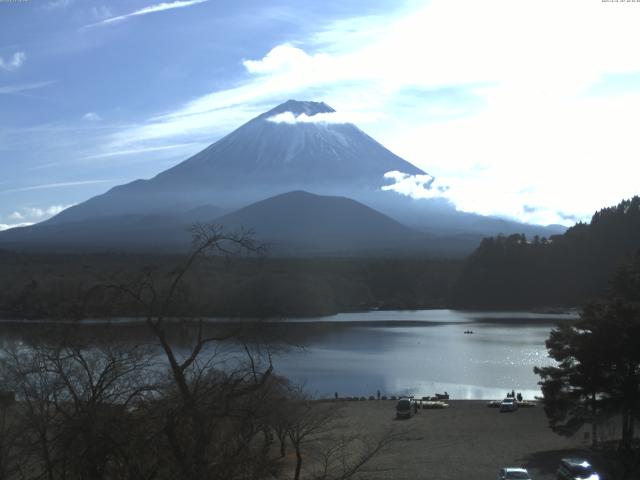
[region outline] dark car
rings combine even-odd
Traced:
[[[557,472],[557,478],[560,480],[600,480],[600,475],[595,471],[590,463],[584,459],[574,458],[566,458],[561,460],[560,466]]]
[[[413,407],[412,402],[408,399],[400,399],[396,405],[396,418],[400,419],[401,418],[411,418],[413,411]]]

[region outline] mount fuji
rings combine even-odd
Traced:
[[[558,229],[516,223],[502,219],[459,212],[444,199],[414,200],[381,188],[389,183],[385,173],[395,171],[410,175],[427,175],[424,171],[397,156],[352,124],[337,121],[335,110],[325,103],[289,100],[253,119],[192,157],[148,180],[138,180],[119,186],[68,209],[40,224],[0,232],[0,247],[16,249],[40,248],[105,250],[181,249],[188,244],[187,226],[196,221],[220,223],[227,226],[254,228],[257,238],[315,253],[327,252],[380,250],[408,245],[442,253],[465,253],[472,250],[483,236],[514,232],[544,235],[559,233]],[[313,240],[304,230],[316,232]]]
[[[145,214],[184,211],[204,205],[213,205],[230,211],[271,196],[291,191],[302,190],[325,195],[342,195],[360,198],[376,193],[385,182],[384,173],[396,170],[411,174],[425,174],[421,170],[394,154],[350,123],[332,123],[323,121],[296,121],[301,117],[310,120],[335,113],[333,109],[322,102],[303,102],[290,100],[256,117],[194,156],[148,180],[139,180],[114,188],[108,192],[66,210],[51,220],[53,222],[74,221],[112,215],[139,213]],[[290,116],[288,121],[278,120],[283,116]]]

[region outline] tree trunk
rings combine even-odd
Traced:
[[[287,433],[285,429],[280,427],[276,427],[276,435],[279,441],[280,445],[280,457],[283,458],[286,456],[286,443]]]
[[[631,436],[630,438],[631,430],[630,426],[632,419],[628,409],[623,407],[622,418],[622,430],[621,447],[624,449],[628,449],[631,444]]]
[[[598,443],[597,438],[597,430],[596,409],[597,411],[596,402],[596,397],[595,393],[592,393],[591,403],[592,407],[592,420],[591,425],[592,447],[596,448]]]
[[[267,428],[263,428],[262,430],[263,436],[264,441],[262,450],[264,455],[267,455],[270,450],[271,446],[273,442],[273,438],[271,433]]]
[[[300,449],[300,447],[297,443],[295,446],[296,458],[296,467],[295,471],[294,480],[299,480],[300,476],[302,461],[302,457]]]

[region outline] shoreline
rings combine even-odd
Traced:
[[[402,315],[410,313],[446,311],[481,315],[495,312],[494,318],[490,316],[474,318],[470,318],[468,322],[459,321],[447,322],[451,324],[480,323],[553,323],[554,319],[563,320],[567,317],[578,318],[579,310],[575,308],[549,311],[550,310],[525,309],[521,310],[432,308],[407,309],[348,311],[325,315],[264,317],[198,316],[186,320],[176,317],[169,317],[165,319],[168,323],[176,323],[194,321],[201,321],[205,323],[222,325],[243,323],[248,324],[338,324],[346,326],[352,324],[362,325],[405,326],[417,325],[422,326],[448,324],[442,321],[411,319],[372,319],[332,320],[332,317],[366,315]],[[57,320],[42,318],[31,319],[27,318],[20,319],[0,317],[0,324],[7,324],[82,325],[107,325],[111,324],[132,325],[145,323],[146,319],[142,317],[86,318],[78,320]]]

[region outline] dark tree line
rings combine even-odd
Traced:
[[[461,260],[443,260],[420,257],[368,258],[284,258],[244,256],[229,263],[222,258],[198,259],[187,278],[183,279],[181,297],[176,299],[189,307],[189,315],[241,317],[316,316],[348,311],[362,311],[370,308],[407,309],[442,307],[446,304],[451,287],[461,264]],[[123,296],[115,304],[108,292],[95,293],[87,300],[87,291],[106,282],[117,283],[126,281],[143,270],[154,270],[158,287],[163,280],[162,272],[169,274],[180,258],[176,256],[152,256],[125,254],[65,255],[23,254],[0,251],[0,318],[21,319],[122,316],[139,316],[145,313],[137,303]]]
[[[568,229],[565,234],[544,238],[535,237],[530,239],[521,234],[486,238],[464,264],[452,293],[452,304],[457,307],[478,308],[517,308],[582,305],[590,298],[606,296],[609,276],[640,246],[640,197],[634,197],[614,207],[606,208],[594,214],[589,224],[580,223]]]
[[[546,343],[550,355],[558,365],[534,369],[541,379],[545,410],[551,428],[560,435],[572,436],[588,425],[593,448],[603,448],[615,474],[615,478],[636,478],[640,471],[640,444],[636,424],[640,417],[640,250],[631,261],[616,272],[612,279],[608,299],[590,302],[584,307],[579,322],[561,325],[552,331]]]

